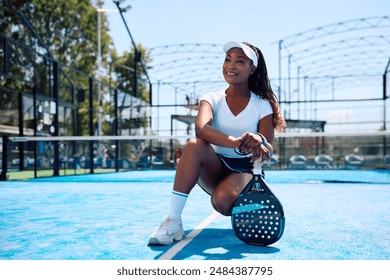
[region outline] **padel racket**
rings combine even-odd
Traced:
[[[246,186],[237,198],[233,207],[231,218],[232,226],[236,236],[242,241],[253,245],[266,246],[275,243],[281,238],[284,231],[285,221],[283,207],[281,203],[264,181],[261,175],[261,165],[260,160],[254,161],[253,178]]]

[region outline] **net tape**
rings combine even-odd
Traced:
[[[196,136],[193,135],[156,135],[136,136],[122,135],[118,136],[108,135],[106,136],[36,136],[10,137],[9,139],[14,142],[44,141],[95,141],[118,140],[157,140],[182,139],[188,139]],[[390,131],[380,131],[376,132],[353,132],[355,133],[346,132],[344,133],[340,132],[328,133],[330,132],[296,133],[279,133],[275,134],[275,138],[286,138],[297,137],[301,138],[308,137],[351,137],[358,136],[356,137],[381,136],[390,136]]]

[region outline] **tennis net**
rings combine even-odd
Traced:
[[[130,170],[163,169],[174,169],[186,141],[193,136],[188,135],[178,136],[166,136],[157,135],[153,136],[55,136],[8,137],[2,136],[2,176],[4,181],[5,172],[30,172],[30,177],[56,176],[93,173],[110,172]],[[270,161],[264,163],[265,170],[331,170],[335,172],[343,170],[367,170],[382,171],[390,175],[390,132],[362,133],[331,133],[319,132],[317,133],[291,133],[277,134],[273,143],[274,153]]]

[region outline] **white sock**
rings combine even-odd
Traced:
[[[188,194],[183,193],[175,191],[172,191],[171,200],[170,212],[170,216],[176,217],[177,218],[181,218],[182,213],[188,197]]]

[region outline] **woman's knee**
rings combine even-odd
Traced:
[[[185,152],[187,150],[199,149],[204,148],[208,146],[207,144],[208,144],[207,142],[200,138],[195,138],[197,137],[193,138],[192,138],[189,140],[187,142],[184,146],[183,152]]]
[[[219,183],[214,191],[211,196],[212,204],[215,210],[222,214],[226,216],[230,216],[235,202],[242,190],[248,183],[251,179],[252,175],[248,173],[233,173],[227,177]]]
[[[198,138],[192,138],[184,145],[183,150],[183,154],[181,155],[196,155],[194,156],[204,155],[206,150],[211,148],[210,144],[202,139]]]
[[[221,214],[225,216],[230,216],[232,211],[233,206],[236,198],[233,194],[230,193],[230,194],[220,191],[219,192],[218,189],[211,195],[211,203],[214,209]]]

